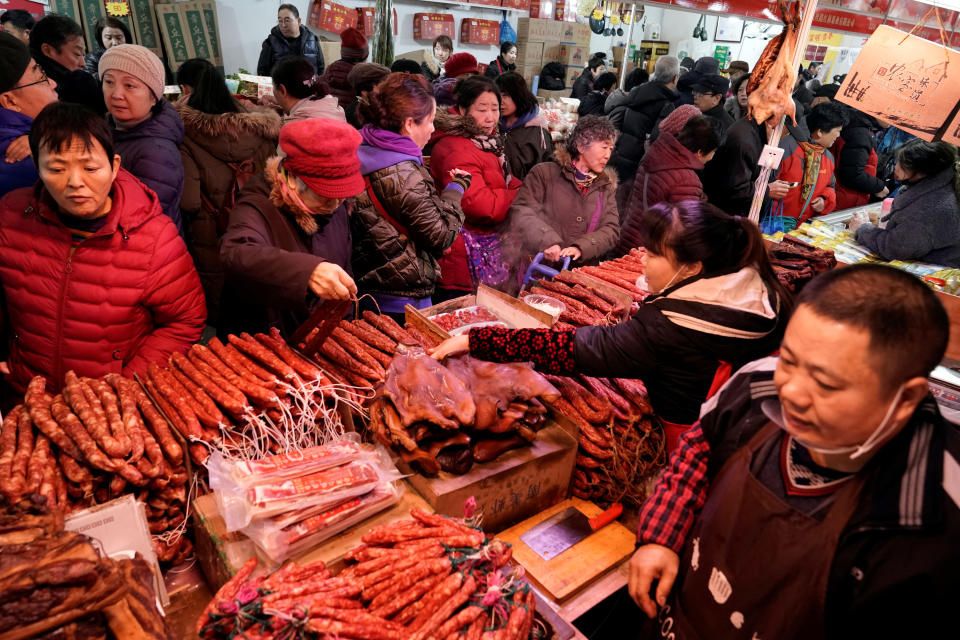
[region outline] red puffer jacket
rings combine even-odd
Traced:
[[[808,203],[802,196],[802,187],[806,163],[805,153],[793,137],[781,143],[786,151],[775,179],[790,182],[798,182],[798,186],[790,189],[786,197],[781,200],[783,215],[796,219],[798,226],[812,217],[829,214],[836,209],[837,203],[834,174],[835,165],[833,156],[829,150],[824,151],[821,158],[817,180],[809,200],[811,202],[818,197],[822,197],[824,201],[824,209],[819,213],[812,209]],[[778,202],[774,199],[773,204],[775,211],[778,207]]]
[[[430,158],[430,170],[439,191],[451,182],[450,173],[451,169],[461,169],[471,174],[471,183],[460,203],[465,216],[464,228],[477,233],[497,233],[501,224],[505,221],[510,207],[521,185],[521,180],[511,176],[508,184],[498,157],[494,152],[480,150],[470,138],[480,132],[474,122],[454,113],[452,108],[450,112],[437,111],[435,122],[436,130],[433,137]],[[469,270],[465,245],[460,235],[440,259],[441,277],[437,284],[441,287],[469,291],[475,289]]]
[[[121,169],[112,188],[113,206],[103,227],[80,244],[73,244],[71,233],[58,217],[53,201],[40,184],[14,191],[0,201],[0,274],[9,347],[10,384],[20,392],[34,375],[45,375],[51,388],[60,388],[66,370],[93,377],[112,372],[127,374],[145,371],[148,361],[165,361],[172,352],[183,351],[200,338],[207,314],[198,274],[175,225],[162,212],[156,195],[126,170]]]

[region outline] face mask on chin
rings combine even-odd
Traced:
[[[863,468],[870,459],[877,448],[888,436],[894,424],[891,420],[905,389],[905,385],[901,385],[889,406],[886,414],[878,426],[864,442],[859,445],[849,445],[832,447],[828,446],[813,444],[797,436],[793,436],[796,441],[819,458],[818,464],[834,470],[852,473],[856,472]],[[786,420],[781,406],[781,419],[785,425]]]
[[[285,199],[294,204],[308,214],[313,216],[322,215],[314,211],[305,204],[296,189],[290,188],[288,175],[286,171],[282,166],[279,169],[279,180],[282,192]]]

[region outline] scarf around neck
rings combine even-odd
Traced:
[[[408,136],[383,129],[368,124],[363,126],[360,132],[361,136],[366,144],[388,151],[405,154],[417,158],[421,158],[422,164],[422,149]]]
[[[827,150],[821,145],[810,142],[799,142],[799,146],[803,149],[804,155],[804,170],[802,182],[801,198],[803,202],[807,202],[817,182],[823,153]]]
[[[571,166],[573,173],[575,185],[581,194],[585,194],[589,189],[593,182],[597,179],[598,175],[592,171],[582,172],[577,168],[573,161],[571,161]]]

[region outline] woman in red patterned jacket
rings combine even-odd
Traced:
[[[206,320],[205,302],[197,272],[174,223],[161,210],[157,196],[120,165],[107,124],[101,117],[78,105],[53,102],[38,115],[30,132],[30,146],[42,182],[10,193],[0,201],[0,284],[3,293],[7,351],[2,370],[12,387],[22,393],[32,376],[43,375],[52,388],[59,388],[68,369],[93,378],[109,373],[142,373],[150,361],[163,362],[174,352],[182,352],[199,339]]]

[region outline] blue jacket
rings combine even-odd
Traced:
[[[258,76],[269,76],[273,67],[280,59],[290,56],[302,56],[307,58],[314,67],[318,76],[323,74],[325,65],[323,56],[316,35],[303,25],[300,29],[300,36],[292,41],[283,36],[278,27],[274,26],[271,30],[270,35],[263,42],[257,68]]]
[[[181,229],[180,201],[184,184],[184,171],[179,146],[184,138],[184,126],[177,112],[169,102],[163,100],[163,108],[159,113],[131,129],[118,129],[111,115],[107,119],[113,127],[115,150],[121,157],[121,165],[157,194],[163,211]]]
[[[32,185],[38,180],[38,172],[31,156],[16,163],[10,164],[6,163],[4,158],[8,147],[14,140],[24,135],[29,134],[33,119],[20,113],[4,108],[0,108],[0,164],[4,168],[0,173],[0,197],[13,190],[18,188]]]

